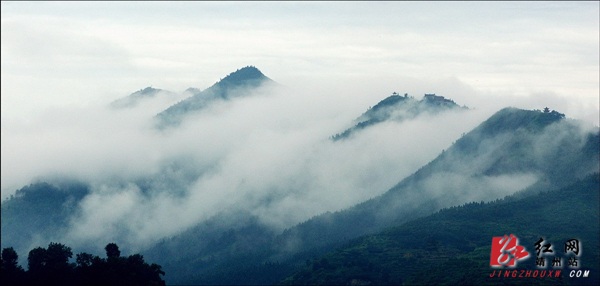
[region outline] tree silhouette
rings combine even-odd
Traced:
[[[2,250],[1,256],[1,260],[2,264],[1,265],[3,270],[7,270],[14,271],[12,270],[22,269],[18,264],[18,256],[15,250],[11,247],[10,248],[6,248]]]
[[[24,272],[23,268],[18,265],[18,256],[15,250],[11,247],[2,249],[1,257],[1,261],[0,282],[4,285],[19,285],[23,284]]]
[[[76,255],[75,263],[68,262],[73,255],[71,248],[62,244],[51,242],[47,248],[39,247],[30,250],[28,258],[29,271],[24,271],[18,264],[18,256],[13,248],[6,248],[2,250],[2,264],[1,279],[2,285],[128,285],[166,285],[161,276],[165,274],[160,265],[146,263],[142,255],[136,254],[126,257],[121,257],[121,253],[116,243],[110,243],[105,247],[107,258],[103,259],[88,253],[80,253]]]
[[[28,271],[31,272],[39,272],[43,270],[45,268],[47,259],[46,260],[47,253],[46,249],[45,249],[41,247],[38,247],[33,249],[29,252],[28,259]]]
[[[107,257],[108,259],[119,258],[120,256],[120,251],[118,247],[115,243],[109,243],[105,248]]]
[[[76,266],[82,268],[91,267],[94,262],[94,258],[96,258],[92,255],[87,253],[80,253],[76,255]]]
[[[59,243],[51,242],[47,248],[46,253],[46,263],[45,267],[47,276],[45,278],[49,280],[57,283],[62,285],[69,284],[68,281],[69,281],[68,277],[72,276],[74,270],[73,265],[69,264],[69,260],[73,255],[71,248]]]

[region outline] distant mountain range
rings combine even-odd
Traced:
[[[479,276],[487,275],[491,237],[515,232],[528,241],[543,234],[557,241],[570,236],[579,236],[586,245],[585,264],[598,270],[598,181],[600,170],[600,133],[598,128],[585,129],[577,122],[556,111],[525,110],[508,107],[500,110],[440,152],[437,157],[406,177],[397,177],[397,184],[381,195],[340,211],[322,213],[282,231],[276,231],[262,224],[257,216],[241,209],[224,209],[219,213],[172,237],[165,238],[140,252],[148,259],[163,266],[168,284],[371,284],[465,284],[495,283]],[[13,246],[23,258],[26,250],[61,239],[75,216],[81,211],[81,202],[91,194],[91,183],[65,179],[26,185],[1,204],[1,247]],[[276,84],[256,68],[249,66],[233,72],[207,89],[187,89],[188,98],[166,108],[153,119],[159,129],[174,128],[213,103],[253,95],[262,85]],[[350,128],[333,137],[333,141],[349,139],[360,131],[386,121],[404,122],[421,116],[468,109],[442,96],[427,93],[420,101],[406,95],[393,94],[380,102],[349,124]],[[177,196],[193,183],[198,171],[183,161],[174,160],[171,165],[163,168],[185,178],[183,182],[163,174],[129,183],[137,186],[142,193],[151,192],[155,183]],[[117,108],[131,107],[141,100],[170,92],[148,87],[112,103]],[[465,269],[445,275],[441,271],[463,265]]]
[[[114,101],[110,103],[110,107],[119,109],[135,107],[144,101],[161,96],[173,98],[179,97],[183,94],[184,99],[158,113],[155,118],[156,126],[160,129],[178,126],[185,117],[198,112],[207,107],[217,102],[231,100],[235,98],[248,96],[252,95],[256,88],[267,85],[277,85],[274,81],[264,75],[260,70],[253,66],[246,66],[231,73],[217,82],[207,89],[201,90],[197,88],[191,87],[187,89],[181,94],[175,92],[149,87],[141,89],[127,96]]]
[[[600,133],[584,133],[574,121],[567,120],[558,112],[546,112],[506,108],[497,113],[458,140],[435,159],[382,195],[342,211],[322,214],[286,230],[280,234],[274,234],[254,221],[240,226],[232,226],[226,230],[207,237],[210,222],[166,241],[148,251],[147,255],[156,261],[167,248],[171,258],[165,261],[165,270],[178,277],[172,282],[187,284],[247,284],[268,284],[275,283],[296,269],[305,265],[305,260],[318,257],[330,250],[341,246],[349,240],[381,231],[433,213],[441,209],[473,202],[496,200],[520,191],[515,197],[527,197],[546,191],[557,190],[599,171],[599,155]],[[190,247],[190,241],[223,241],[224,236],[228,242],[209,246],[197,243]],[[224,217],[249,219],[247,214],[223,215]],[[175,253],[183,253],[184,249],[190,256],[176,256]],[[293,283],[304,283],[294,278]],[[248,237],[261,238],[247,241]],[[532,209],[529,215],[536,216]]]
[[[217,101],[224,101],[239,97],[251,95],[254,89],[267,84],[275,83],[254,66],[248,66],[231,73],[207,89],[201,91],[191,88],[186,91],[192,93],[191,96],[167,108],[156,116],[158,128],[163,128],[180,124],[183,118],[192,113],[207,107],[211,104]]]
[[[571,122],[563,119],[562,114],[506,108],[498,112],[456,142],[432,161],[379,197],[371,199],[344,211],[319,216],[285,232],[279,239],[284,242],[292,236],[297,243],[305,248],[324,246],[405,222],[434,212],[440,209],[475,201],[488,201],[504,197],[529,186],[541,190],[547,190],[559,188],[597,170],[599,162],[599,136],[597,132],[583,137],[578,135],[581,131]],[[281,250],[285,249],[282,243]]]

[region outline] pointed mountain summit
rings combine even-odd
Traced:
[[[247,66],[231,73],[207,89],[198,92],[198,89],[190,88],[185,91],[193,94],[193,95],[173,105],[156,115],[156,119],[158,120],[157,127],[162,128],[179,125],[185,116],[198,111],[217,101],[230,100],[234,98],[251,95],[253,90],[265,84],[275,83],[271,79],[265,76],[260,70],[253,66]]]
[[[263,74],[260,70],[253,66],[248,66],[231,73],[220,81],[216,83],[213,87],[217,86],[223,89],[228,89],[236,87],[257,87],[265,81],[271,80]],[[228,96],[225,93],[224,96]]]
[[[465,110],[469,108],[461,107],[452,100],[444,97],[433,94],[425,94],[421,100],[417,100],[413,97],[405,93],[403,97],[395,92],[392,95],[382,100],[364,113],[354,121],[356,125],[336,135],[331,138],[335,141],[348,138],[355,133],[361,130],[386,121],[394,121],[401,122],[401,121],[413,119],[423,114],[436,114],[450,110]]]
[[[137,106],[141,102],[145,100],[159,96],[162,94],[166,96],[175,96],[176,94],[172,92],[160,89],[150,87],[146,87],[135,92],[127,96],[114,101],[110,103],[110,107],[115,108],[129,108]]]

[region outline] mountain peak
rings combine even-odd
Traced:
[[[162,93],[172,95],[173,93],[159,89],[154,88],[150,86],[145,88],[144,88],[137,91],[124,98],[121,98],[110,103],[111,108],[127,108],[136,106],[140,101],[155,97]]]
[[[392,95],[382,100],[370,109],[369,112],[373,112],[391,106],[393,106],[406,100],[411,99],[412,101],[412,96],[410,99],[406,93],[405,96],[401,96],[394,92]]]
[[[195,112],[204,108],[216,101],[225,100],[230,100],[234,98],[252,95],[252,90],[259,87],[264,84],[274,83],[274,81],[264,75],[260,70],[253,66],[247,66],[233,72],[226,76],[207,89],[201,91],[194,88],[187,89],[186,92],[191,93],[191,96],[166,109],[157,115],[159,119],[158,127],[161,128],[171,125],[175,125],[179,124],[183,117],[190,113]]]
[[[425,113],[436,114],[450,110],[465,110],[469,108],[461,107],[452,100],[435,94],[425,94],[422,100],[416,100],[413,96],[409,96],[406,92],[403,96],[394,91],[391,95],[384,99],[368,110],[355,120],[356,125],[348,129],[341,133],[332,136],[333,141],[337,140],[347,138],[354,132],[385,121],[392,120],[399,122],[412,119]]]
[[[525,110],[512,107],[507,107],[497,112],[487,120],[481,124],[481,127],[489,133],[498,133],[508,131],[513,131],[519,128],[524,128],[533,131],[538,131],[551,124],[565,118],[565,115],[554,110],[551,111],[547,110],[543,111],[539,110]]]
[[[254,66],[246,66],[233,72],[229,74],[226,78],[235,78],[239,79],[256,78],[260,78],[265,77],[263,73],[257,68]]]
[[[150,86],[147,87],[136,91],[129,95],[131,97],[150,97],[154,96],[158,93],[162,91],[161,89],[157,89]]]
[[[224,78],[219,81],[216,85],[222,86],[226,86],[228,87],[234,85],[234,86],[251,84],[249,85],[256,85],[261,83],[266,80],[271,80],[263,74],[259,69],[253,66],[246,66],[231,73]]]
[[[425,94],[422,100],[421,101],[428,104],[438,106],[457,106],[457,105],[453,100],[445,98],[444,96],[439,96],[435,94]]]

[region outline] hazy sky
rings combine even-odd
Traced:
[[[547,96],[569,99],[568,106],[557,106],[556,109],[598,124],[599,88],[599,2],[563,2],[321,2],[52,2],[2,2],[2,127],[17,119],[27,118],[49,106],[86,105],[113,100],[147,86],[179,91],[192,87],[205,88],[236,69],[248,65],[255,65],[268,76],[286,85],[293,85],[301,79],[358,80],[388,84],[382,90],[413,91],[401,85],[412,80],[420,83],[424,92],[436,92],[452,97],[461,97],[452,90],[436,90],[438,81],[454,81],[471,88],[482,97],[491,94],[507,96],[537,96],[535,102]]]

